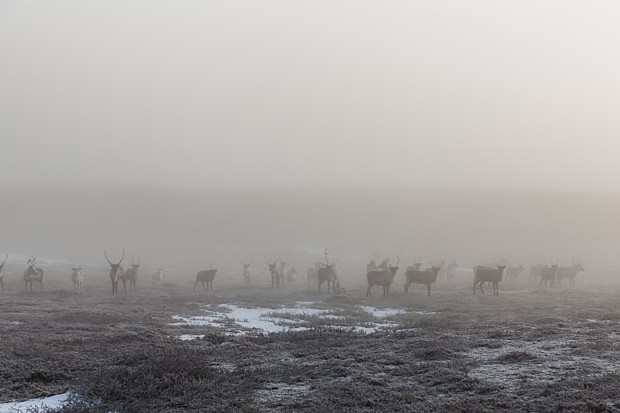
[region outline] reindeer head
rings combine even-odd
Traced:
[[[397,256],[397,263],[393,266],[389,264],[389,259],[386,260],[389,269],[392,274],[395,275],[397,272],[399,268],[400,259],[398,255]]]
[[[242,261],[240,261],[245,270],[249,269],[253,261],[253,256],[250,262],[246,263]]]
[[[5,264],[8,259],[8,254],[7,254],[5,259],[4,259],[0,265],[0,270],[1,272]]]
[[[81,266],[72,265],[72,271],[75,273],[81,272],[82,268]]]
[[[32,256],[29,256],[27,263],[29,267],[33,267],[34,266],[36,262],[36,258]]]
[[[125,255],[125,251],[124,249],[122,250],[123,252],[121,259],[116,263],[111,262],[107,255],[107,250],[108,249],[104,250],[104,255],[111,267],[111,271],[114,272],[118,272],[119,268],[120,270],[122,260],[123,260]]]
[[[576,261],[573,259],[572,258],[573,266],[577,272],[583,272],[584,270],[584,268],[582,262],[580,257],[578,261]],[[1,269],[1,265],[0,267]]]
[[[131,267],[135,270],[137,270],[141,265],[141,260],[139,257],[139,262],[137,264],[134,262],[134,258],[132,257],[131,263]]]

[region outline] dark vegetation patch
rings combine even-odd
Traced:
[[[496,358],[496,362],[508,364],[519,363],[535,362],[539,359],[537,356],[528,352],[522,351],[511,351]]]

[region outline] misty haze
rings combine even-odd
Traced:
[[[493,2],[253,1],[0,1],[0,309],[0,411],[99,412],[310,412],[321,411],[450,412],[495,411],[620,412],[620,274],[616,260],[620,236],[620,125],[617,120],[620,98],[620,2],[563,0]]]

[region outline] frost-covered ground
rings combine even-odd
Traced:
[[[303,285],[279,290],[239,287],[218,289],[214,292],[191,292],[191,283],[152,289],[140,284],[137,292],[112,296],[104,279],[99,286],[90,287],[82,297],[59,289],[43,293],[26,293],[12,288],[0,294],[0,403],[21,402],[72,392],[78,398],[60,409],[63,413],[240,411],[303,412],[326,411],[435,411],[608,412],[620,411],[620,295],[612,288],[585,287],[547,289],[528,284],[500,286],[500,296],[472,294],[470,284],[437,283],[430,298],[420,288],[407,295],[397,291],[388,297],[366,297],[364,288],[338,295],[308,291]]]

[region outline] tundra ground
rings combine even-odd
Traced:
[[[534,284],[500,285],[500,295],[472,295],[471,284],[438,282],[429,298],[424,289],[416,288],[406,296],[402,291],[402,274],[397,278],[390,297],[381,297],[378,286],[367,299],[362,278],[357,289],[339,295],[321,294],[300,284],[273,291],[262,284],[250,287],[215,284],[215,292],[191,292],[192,280],[150,288],[145,278],[134,293],[113,295],[104,280],[89,287],[86,279],[84,295],[74,295],[69,285],[39,293],[23,293],[17,285],[0,294],[0,401],[23,400],[71,391],[75,398],[63,412],[166,412],[245,411],[251,412],[328,411],[432,411],[620,412],[620,296],[615,288],[587,287],[544,289]],[[231,307],[272,309],[285,332],[265,334],[225,317]],[[178,320],[219,314],[223,315],[213,323],[194,325]],[[312,308],[314,312],[288,312],[282,308]],[[382,315],[368,308],[395,309]],[[181,341],[180,336],[201,338]]]

